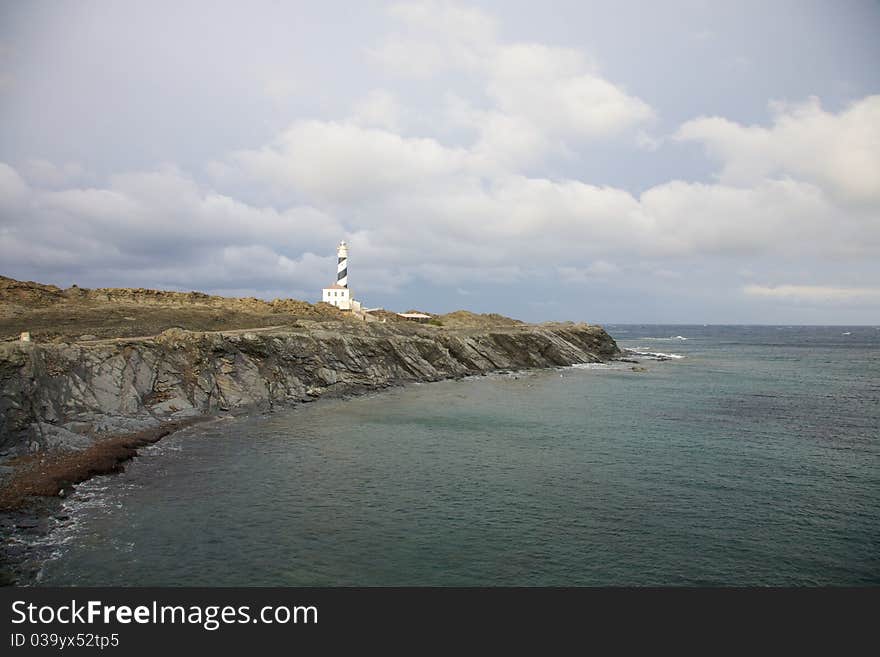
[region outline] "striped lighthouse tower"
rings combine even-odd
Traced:
[[[337,269],[336,282],[332,285],[323,289],[322,297],[322,301],[335,306],[341,310],[345,310],[360,311],[360,303],[353,298],[353,292],[348,286],[348,274],[347,270],[348,248],[345,241],[341,241],[337,248]]]
[[[338,246],[337,251],[337,285],[348,288],[347,269],[348,249],[345,241],[341,241]]]

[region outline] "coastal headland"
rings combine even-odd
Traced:
[[[560,366],[609,360],[621,355],[615,341],[599,326],[570,323],[528,324],[494,314],[480,315],[463,311],[433,316],[429,323],[412,323],[391,312],[379,311],[367,322],[326,304],[289,300],[234,299],[203,294],[137,289],[66,289],[0,277],[0,458],[0,505],[8,509],[21,506],[29,497],[64,494],[66,488],[95,474],[115,471],[141,447],[187,424],[222,415],[272,410],[327,397],[347,396],[413,382],[437,381],[499,371]],[[20,339],[28,331],[30,341]]]

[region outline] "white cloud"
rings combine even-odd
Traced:
[[[703,117],[683,124],[673,139],[701,143],[719,163],[718,180],[710,184],[672,179],[639,192],[593,183],[559,174],[558,163],[577,164],[571,153],[598,158],[608,143],[591,150],[593,142],[615,138],[639,158],[636,148],[658,151],[668,143],[649,134],[655,112],[644,100],[604,77],[584,51],[542,44],[504,42],[491,19],[479,11],[436,2],[392,7],[403,28],[373,50],[374,59],[393,72],[439,77],[428,85],[442,93],[409,106],[406,87],[399,91],[387,75],[338,120],[296,118],[273,139],[222,156],[208,166],[212,186],[173,166],[112,176],[100,184],[75,166],[34,160],[18,171],[0,163],[0,258],[11,267],[88,272],[97,280],[128,275],[133,283],[235,290],[311,290],[315,293],[332,275],[332,247],[343,236],[352,247],[352,286],[359,292],[394,292],[421,281],[467,290],[476,282],[528,284],[536,280],[559,280],[568,285],[625,278],[670,286],[698,286],[687,265],[702,258],[741,267],[744,258],[755,267],[751,280],[808,280],[785,271],[788,263],[880,260],[880,95],[866,98],[837,113],[825,112],[816,100],[798,105],[776,105],[770,127],[745,126],[721,117]],[[873,299],[871,288],[752,285],[744,289],[746,297],[773,299]],[[278,99],[295,90],[283,75],[266,81],[266,94]],[[273,208],[244,202],[230,189],[273,201]]]
[[[773,255],[786,258],[807,257],[820,259],[880,257],[880,225],[871,211],[844,209],[819,184],[791,179],[762,178],[751,185],[693,183],[675,180],[649,188],[637,197],[622,189],[516,174],[517,166],[529,156],[529,144],[495,142],[486,135],[470,149],[446,147],[437,140],[402,137],[387,130],[367,129],[347,122],[298,122],[274,144],[259,150],[236,153],[230,161],[251,179],[285,187],[295,196],[302,195],[330,214],[346,216],[345,225],[365,263],[376,263],[442,284],[457,284],[471,277],[513,281],[535,268],[559,269],[566,281],[603,273],[583,266],[584,257],[600,262],[635,257],[661,259],[708,255],[730,257]],[[471,109],[460,104],[456,109],[465,122]]]
[[[692,120],[682,125],[675,138],[684,141],[694,141],[704,144],[708,153],[721,163],[720,179],[723,183],[743,186],[752,185],[767,177],[793,177],[823,186],[845,203],[880,203],[880,94],[861,99],[837,114],[824,111],[815,97],[802,104],[772,104],[774,115],[771,127],[745,126],[721,117],[709,117]]]
[[[404,112],[394,95],[382,89],[372,91],[355,105],[352,118],[354,123],[367,127],[375,127],[395,131],[400,131]]]
[[[704,256],[836,259],[880,257],[880,231],[876,203],[880,151],[877,147],[879,97],[866,98],[838,114],[825,113],[815,100],[802,105],[776,106],[772,127],[743,126],[719,117],[693,119],[680,127],[673,139],[701,142],[722,165],[715,184],[671,180],[634,195],[626,190],[569,179],[553,179],[534,174],[546,158],[580,148],[586,140],[626,135],[629,143],[652,151],[664,145],[646,130],[655,116],[651,106],[602,77],[589,57],[579,50],[532,43],[503,43],[491,19],[480,12],[444,4],[397,5],[390,11],[406,29],[385,41],[373,54],[396,71],[433,75],[452,70],[469,75],[483,93],[464,97],[448,90],[438,106],[446,127],[465,131],[474,138],[466,145],[449,145],[437,136],[412,137],[400,134],[403,105],[388,91],[375,90],[356,104],[350,117],[339,121],[298,120],[265,147],[238,151],[213,167],[227,177],[269,186],[283,199],[300,198],[335,216],[342,216],[351,241],[374,282],[381,268],[392,273],[385,290],[415,276],[448,286],[471,280],[516,281],[540,271],[556,271],[563,280],[576,282],[619,273],[611,263],[641,258],[655,261]],[[655,264],[656,278],[679,277],[678,268]]]
[[[758,285],[748,285],[743,288],[743,292],[748,296],[787,302],[826,304],[865,303],[875,303],[880,302],[880,288],[874,287],[841,287],[825,285],[798,285],[785,284],[776,286]]]
[[[316,257],[312,252],[323,252],[344,234],[343,228],[329,215],[309,206],[296,206],[283,211],[251,206],[200,185],[174,167],[112,176],[106,187],[49,190],[27,186],[12,168],[0,162],[0,259],[7,268],[38,269],[46,274],[62,270],[80,272],[102,284],[108,280],[131,280],[134,285],[162,284],[185,288],[251,284],[263,286],[309,288],[329,279],[333,270],[332,257]],[[16,201],[16,208],[1,205],[4,198]]]
[[[594,68],[579,51],[536,44],[516,44],[497,47],[491,64],[487,90],[502,112],[526,119],[547,133],[566,139],[593,138],[617,134],[651,120],[654,114],[650,106],[639,98],[630,95],[595,72]]]
[[[800,252],[805,249],[825,255],[846,248],[848,234],[843,223],[847,217],[833,206],[820,189],[812,185],[789,180],[778,181],[764,180],[753,187],[745,188],[726,185],[693,183],[674,181],[656,186],[644,192],[639,199],[656,253],[670,255],[694,253],[731,255],[767,252],[784,253]]]
[[[637,147],[645,151],[655,151],[661,147],[664,141],[663,138],[654,137],[644,130],[638,130],[635,135],[635,143]]]
[[[390,16],[400,22],[404,28],[403,32],[391,35],[380,44],[369,51],[370,56],[386,70],[412,77],[429,77],[446,70],[455,69],[473,70],[479,69],[495,42],[495,22],[490,16],[477,9],[463,7],[448,3],[432,2],[396,4],[389,9]]]
[[[389,12],[404,25],[405,33],[391,36],[373,53],[388,67],[398,58],[408,66],[415,64],[434,75],[439,67],[473,74],[483,88],[489,107],[480,107],[448,91],[433,119],[455,129],[465,128],[474,138],[468,146],[446,144],[437,136],[401,136],[403,106],[389,91],[375,90],[355,104],[351,116],[339,121],[297,120],[270,143],[258,148],[240,150],[208,166],[217,183],[240,181],[264,184],[282,201],[302,198],[336,210],[356,204],[357,227],[372,227],[381,222],[386,228],[396,221],[432,223],[437,229],[419,227],[441,243],[463,236],[484,237],[475,233],[501,234],[517,223],[529,222],[544,225],[541,241],[547,241],[545,219],[556,226],[584,213],[605,218],[606,203],[629,203],[623,217],[641,228],[635,201],[626,191],[593,188],[573,181],[553,182],[524,177],[521,173],[536,169],[548,156],[566,154],[581,141],[602,138],[630,131],[630,144],[653,149],[659,144],[643,130],[655,113],[645,102],[598,75],[595,65],[581,51],[532,43],[506,44],[497,39],[493,20],[482,12],[449,4],[429,2],[394,6]],[[565,206],[558,218],[531,206],[527,197],[516,207],[516,196],[543,196],[549,207]],[[595,221],[590,228],[601,232],[607,230],[607,222]],[[381,204],[385,217],[370,216]],[[419,120],[430,129],[431,119],[422,115]],[[452,233],[440,237],[440,223]],[[580,201],[588,205],[581,209],[571,205]],[[423,60],[436,58],[436,66]],[[582,221],[574,229],[582,233]]]
[[[475,108],[467,101],[454,94],[447,94],[444,109],[446,120],[455,127],[464,128],[476,135],[476,139],[470,148],[470,163],[477,171],[498,173],[520,170],[525,167],[542,161],[549,151],[554,150],[554,145],[540,128],[523,117],[514,116],[495,110],[483,110]]]
[[[479,9],[466,7],[446,2],[424,1],[420,2],[397,3],[389,8],[390,15],[404,22],[412,28],[443,34],[465,43],[479,43],[493,40],[496,27],[494,19]]]
[[[231,154],[230,163],[248,179],[269,184],[279,190],[297,189],[329,202],[348,202],[358,200],[417,183],[421,180],[444,175],[461,168],[465,155],[465,151],[447,148],[430,138],[404,138],[390,131],[362,127],[350,122],[296,121],[271,144],[257,150],[244,150]]]
[[[497,37],[492,19],[478,10],[458,7],[454,5],[427,2],[396,6],[390,13],[405,26],[406,35],[392,35],[371,52],[381,66],[399,74],[426,77],[453,70],[471,75],[481,81],[492,107],[481,110],[481,116],[487,123],[478,125],[483,132],[491,132],[506,120],[513,130],[522,130],[565,142],[608,137],[650,123],[654,117],[654,110],[644,101],[602,77],[593,62],[580,50],[533,43],[505,43]],[[483,135],[483,141],[498,142],[497,137]]]
[[[404,137],[388,129],[364,127],[352,121],[298,121],[266,147],[233,153],[220,167],[230,176],[274,188],[299,201],[286,210],[252,206],[204,185],[174,167],[112,176],[105,186],[51,190],[30,187],[10,166],[0,166],[0,197],[24,210],[9,213],[0,246],[8,262],[74,263],[100,262],[109,267],[142,267],[145,274],[214,281],[213,285],[242,287],[238,279],[262,280],[273,289],[293,278],[318,285],[325,266],[303,254],[326,253],[341,236],[349,240],[359,263],[358,289],[393,291],[418,277],[440,285],[461,286],[476,280],[504,283],[554,272],[571,283],[622,273],[615,268],[632,259],[651,259],[657,272],[680,269],[662,265],[672,259],[706,256],[832,259],[880,257],[880,227],[874,209],[843,207],[827,183],[764,176],[747,184],[728,181],[712,184],[673,180],[653,187],[636,196],[625,190],[567,179],[550,179],[516,173],[532,149],[543,146],[541,135],[504,142],[504,129],[484,131],[471,148],[450,147],[433,138]],[[481,112],[453,99],[452,105],[463,123]],[[156,268],[150,260],[186,260],[191,266]],[[484,120],[507,126],[511,116],[500,112]],[[320,277],[308,278],[313,268],[322,269]]]

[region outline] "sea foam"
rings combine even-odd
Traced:
[[[642,348],[632,349],[628,350],[630,354],[638,356],[650,360],[682,359],[686,357],[679,354],[647,351]]]

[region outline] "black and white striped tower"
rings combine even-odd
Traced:
[[[347,266],[348,250],[345,241],[341,241],[338,246],[337,251],[338,262],[337,265],[337,285],[347,288]]]

